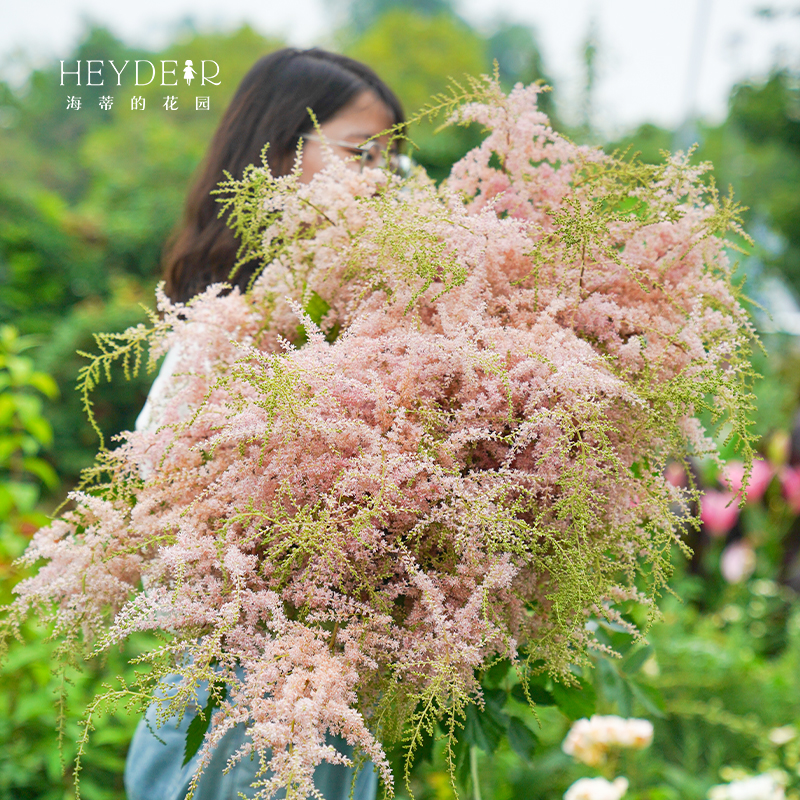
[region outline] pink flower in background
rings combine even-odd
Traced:
[[[688,484],[686,472],[682,464],[675,461],[669,463],[665,471],[665,478],[673,486],[681,488],[686,487]]]
[[[753,461],[752,470],[746,490],[746,499],[749,503],[756,502],[762,497],[774,474],[772,466],[763,459],[757,459]],[[738,461],[730,461],[723,470],[723,477],[733,493],[737,494],[742,490],[745,468],[743,463]]]
[[[738,583],[750,577],[756,568],[756,556],[752,545],[747,540],[739,540],[730,544],[723,552],[720,561],[720,572],[727,583]]]
[[[731,529],[738,519],[739,513],[736,496],[731,492],[725,492],[709,489],[701,496],[701,520],[707,531],[711,536],[722,537]]]
[[[781,474],[781,481],[784,495],[791,510],[796,514],[800,514],[800,468],[794,467],[786,467]]]

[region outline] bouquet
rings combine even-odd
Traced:
[[[201,768],[226,730],[245,723],[251,741],[231,759],[259,758],[258,797],[312,797],[314,765],[346,760],[324,737],[338,733],[374,763],[390,796],[394,782],[385,749],[400,742],[409,762],[425,738],[440,730],[451,758],[469,706],[482,706],[481,671],[506,659],[522,681],[542,671],[569,685],[595,642],[592,619],[624,623],[619,604],[633,600],[654,607],[696,490],[674,486],[663,477],[667,460],[717,452],[708,425],[737,440],[749,461],[750,349],[754,334],[731,279],[725,232],[741,233],[737,208],[681,153],[657,167],[574,144],[552,130],[536,103],[541,87],[518,85],[506,96],[495,79],[483,78],[436,100],[426,111],[442,111],[450,122],[484,125],[488,136],[437,187],[420,169],[406,181],[381,170],[353,171],[335,158],[308,186],[258,165],[220,187],[222,209],[242,242],[241,260],[264,265],[245,294],[218,284],[184,305],[158,297],[159,316],[122,334],[98,336],[99,350],[80,375],[89,412],[91,388],[116,359],[132,370],[169,352],[173,373],[149,404],[146,425],[101,452],[67,511],[35,535],[23,561],[41,569],[19,585],[5,625],[12,633],[31,612],[49,619],[66,655],[103,652],[140,630],[158,631],[163,642],[139,660],[151,669],[114,696],[163,704],[162,717],[189,712],[201,686],[212,685],[211,722],[200,749]],[[175,694],[158,695],[158,681],[170,673],[183,677]]]

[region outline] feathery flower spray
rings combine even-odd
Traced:
[[[574,145],[553,131],[535,103],[540,87],[516,87],[507,97],[489,77],[433,102],[454,123],[480,122],[489,133],[438,188],[420,170],[406,182],[377,169],[356,173],[335,160],[308,185],[255,166],[223,187],[224,208],[243,243],[241,261],[258,258],[265,266],[245,295],[216,285],[184,306],[158,295],[161,316],[122,335],[98,337],[101,352],[81,373],[85,394],[116,358],[132,366],[170,351],[175,366],[166,391],[154,399],[147,428],[123,434],[114,450],[103,450],[68,512],[35,535],[24,561],[43,566],[20,585],[6,625],[11,632],[32,611],[45,617],[75,653],[105,650],[139,630],[161,630],[169,639],[150,655],[151,673],[118,693],[150,703],[162,675],[182,675],[179,691],[163,700],[163,717],[187,711],[204,681],[227,687],[200,751],[203,766],[224,733],[241,721],[253,742],[232,759],[259,757],[258,797],[312,797],[314,765],[345,758],[326,743],[326,732],[339,734],[374,762],[391,796],[393,779],[384,748],[402,741],[409,760],[437,723],[453,743],[469,704],[483,704],[479,671],[502,657],[514,663],[521,680],[535,667],[567,683],[593,643],[588,617],[620,618],[614,604],[631,599],[651,603],[670,574],[668,556],[695,490],[673,486],[664,476],[665,463],[716,448],[698,418],[706,409],[740,441],[745,464],[751,457],[748,428],[751,328],[732,284],[723,233],[738,229],[737,208],[703,181],[704,171],[679,154],[657,168]]]

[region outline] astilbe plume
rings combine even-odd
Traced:
[[[165,391],[151,398],[150,423],[102,453],[68,512],[34,536],[24,561],[44,562],[36,575],[20,584],[6,624],[13,630],[32,610],[50,618],[71,647],[102,651],[140,630],[166,632],[165,644],[144,657],[153,668],[129,694],[146,702],[165,673],[183,675],[180,691],[163,700],[162,718],[190,708],[202,680],[228,686],[201,751],[201,764],[231,725],[245,723],[253,742],[233,758],[261,758],[260,796],[315,797],[312,772],[319,762],[345,760],[324,738],[339,733],[375,763],[390,794],[393,779],[383,748],[400,740],[409,758],[438,721],[453,741],[468,703],[482,704],[479,671],[502,657],[514,662],[521,677],[540,665],[564,682],[593,645],[588,618],[622,619],[614,604],[631,599],[651,603],[669,575],[669,553],[694,490],[675,487],[663,477],[666,460],[715,450],[698,417],[707,410],[737,438],[748,461],[749,349],[753,334],[731,282],[723,232],[738,229],[737,208],[701,181],[704,170],[678,155],[657,168],[574,145],[553,131],[536,105],[537,86],[502,93],[495,79],[483,79],[437,103],[458,123],[479,122],[489,133],[438,188],[420,171],[405,182],[380,170],[353,171],[336,158],[308,185],[257,166],[222,187],[223,209],[243,243],[241,261],[259,258],[265,266],[245,294],[215,286],[183,306],[158,295],[160,317],[119,337],[99,337],[101,352],[81,375],[86,388],[118,357],[137,362],[148,344],[150,365],[167,350],[175,366]]]

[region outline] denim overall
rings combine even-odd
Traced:
[[[186,766],[182,766],[186,732],[193,715],[187,712],[180,722],[170,720],[157,728],[157,703],[148,709],[145,719],[139,722],[128,753],[124,777],[128,800],[184,800],[197,767],[199,752]],[[200,778],[193,800],[238,800],[241,795],[251,799],[257,791],[250,786],[259,768],[258,759],[245,757],[226,773],[223,772],[229,759],[247,740],[244,725],[239,724],[222,738]],[[353,788],[353,800],[374,800],[377,792],[378,778],[370,761],[359,770],[353,787],[354,768],[324,763],[318,766],[314,774],[315,784],[326,800],[349,800]],[[352,749],[342,738],[329,736],[328,743],[334,744],[341,753],[350,756]],[[198,707],[206,706],[208,690],[198,691]],[[176,685],[181,677],[172,675],[161,682],[167,685]],[[275,797],[284,798],[286,794],[282,791]]]
[[[157,718],[158,704],[152,704],[138,725],[127,756],[124,779],[128,800],[184,800],[197,767],[199,754],[183,767],[186,731],[194,715],[188,713],[180,720],[170,720],[158,728]],[[247,740],[244,725],[239,724],[222,738],[200,778],[193,796],[194,800],[238,800],[240,795],[252,799],[256,792],[250,785],[259,769],[258,759],[244,758],[224,774],[228,760]],[[323,763],[314,772],[315,784],[326,800],[349,800],[353,788],[352,800],[374,800],[377,793],[378,778],[371,761],[367,761],[359,771],[353,787],[354,768]],[[174,347],[167,355],[136,423],[137,430],[157,427],[159,407],[179,358]],[[342,738],[328,735],[327,743],[332,744],[344,755],[350,756],[353,750]],[[161,683],[166,694],[181,680],[177,675],[164,678]],[[208,689],[205,685],[198,693],[198,708],[204,708],[208,698]],[[281,792],[275,797],[284,799],[285,793]]]

